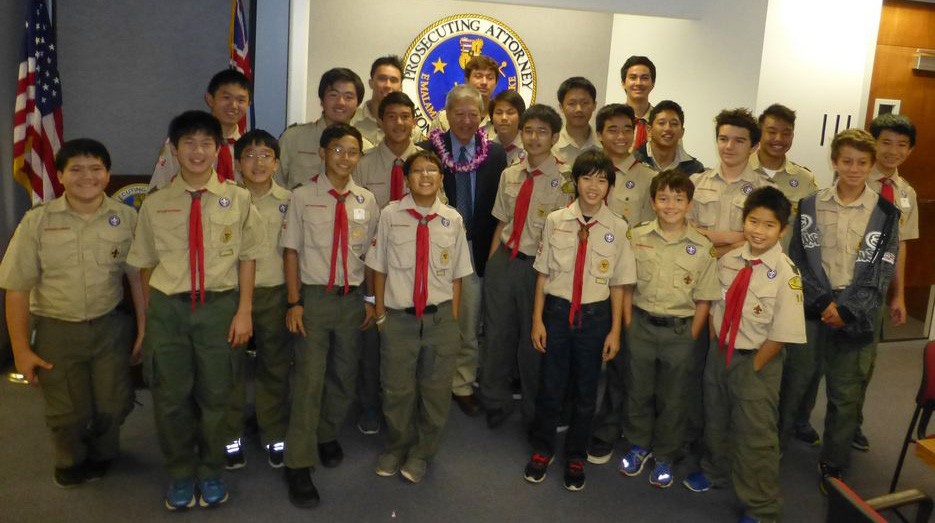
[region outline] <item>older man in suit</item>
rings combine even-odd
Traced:
[[[449,203],[463,216],[475,270],[473,275],[463,278],[459,319],[462,342],[452,388],[453,398],[465,414],[475,417],[481,410],[473,390],[478,364],[478,333],[480,328],[482,287],[481,282],[497,220],[491,215],[501,174],[506,166],[506,153],[500,145],[488,139],[485,132],[479,129],[484,113],[484,98],[476,88],[468,85],[458,85],[447,94],[446,111],[450,126],[449,131],[433,130],[429,135],[429,140],[418,145],[423,148],[434,151],[442,159],[444,175],[444,190]]]

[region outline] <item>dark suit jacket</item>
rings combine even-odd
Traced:
[[[472,229],[473,233],[473,250],[472,254],[476,273],[481,277],[483,276],[493,236],[498,220],[491,214],[498,188],[501,174],[506,167],[506,154],[501,145],[490,141],[488,157],[477,169],[474,200]],[[456,176],[462,176],[443,168],[444,176],[444,189],[450,205],[454,207],[457,200]],[[444,142],[448,152],[452,153],[450,130],[444,134]],[[416,144],[427,150],[435,150],[430,140]]]

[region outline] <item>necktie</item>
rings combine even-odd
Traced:
[[[457,174],[456,193],[456,206],[464,221],[466,231],[468,240],[472,240],[472,223],[473,213],[472,208],[473,198],[471,186],[470,172]],[[462,147],[457,162],[463,164],[468,162],[466,147]]]
[[[512,247],[510,258],[511,260],[517,256],[521,238],[527,216],[532,193],[534,186],[534,178],[544,173],[537,169],[528,174],[521,187],[514,207],[513,224],[513,228],[510,236],[506,243],[507,247]]]
[[[201,189],[196,191],[189,191],[191,199],[189,222],[189,254],[191,298],[192,310],[196,310],[196,295],[200,293],[200,303],[205,304],[205,278],[204,245],[202,221],[202,209],[201,202],[202,196],[206,189]]]
[[[398,158],[394,160],[391,172],[390,189],[390,199],[393,201],[401,199],[404,195],[404,175],[402,167],[404,162]]]
[[[336,267],[338,251],[340,247],[342,259],[342,264],[344,279],[344,290],[343,294],[347,294],[349,290],[347,256],[348,258],[348,221],[345,201],[350,191],[340,194],[334,188],[327,192],[336,199],[331,259],[329,278],[326,288],[326,292],[330,292],[333,288],[336,276]]]
[[[729,336],[728,344],[726,346],[726,364],[729,366],[733,354],[735,343],[742,317],[743,305],[748,289],[754,266],[759,265],[761,260],[751,260],[744,268],[739,271],[728,290],[726,295],[724,316],[719,335],[719,346],[725,351],[725,339]]]
[[[881,196],[889,202],[894,203],[895,196],[894,191],[892,179],[886,178],[881,179],[882,184],[881,191]]]
[[[427,303],[428,295],[429,247],[429,234],[428,223],[436,217],[436,213],[429,214],[424,216],[414,209],[407,209],[408,213],[418,220],[417,234],[416,239],[416,258],[413,293],[413,300],[416,318],[422,318]]]
[[[648,136],[646,123],[644,120],[637,118],[636,121],[636,127],[634,135],[634,141],[632,146],[632,150],[636,150],[648,141]]]
[[[579,220],[578,243],[573,282],[573,287],[571,307],[569,313],[569,325],[574,325],[574,318],[578,313],[578,325],[581,326],[581,319],[580,315],[582,295],[583,281],[585,269],[585,261],[588,243],[589,234],[589,230],[597,221],[592,221],[589,225]]]
[[[236,141],[232,138],[228,138],[225,143],[221,146],[219,153],[217,164],[217,170],[218,180],[222,182],[226,180],[234,180],[234,176],[233,161],[231,153],[231,148]]]

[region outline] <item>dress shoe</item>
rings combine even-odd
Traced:
[[[468,416],[472,417],[476,416],[480,413],[481,409],[480,405],[474,393],[464,396],[452,394],[453,399],[464,413]]]
[[[288,486],[289,500],[295,506],[301,508],[311,508],[317,506],[320,501],[319,494],[311,478],[310,468],[307,467],[294,469],[286,467],[285,472],[285,476]]]
[[[335,439],[334,441],[326,442],[318,444],[319,457],[323,466],[327,468],[336,468],[342,461],[344,456],[342,447]]]

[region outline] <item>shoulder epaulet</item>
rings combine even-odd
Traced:
[[[809,168],[791,161],[789,163],[806,171],[810,173],[811,173],[811,170]]]
[[[156,193],[161,188],[158,186],[154,186],[148,190],[147,195],[150,195]]]
[[[633,228],[641,228],[652,224],[654,222],[651,220],[647,220],[638,223],[633,226]]]
[[[301,125],[297,122],[293,122],[292,124],[288,125],[286,129],[290,129],[299,125]]]
[[[25,211],[24,215],[36,210],[42,208],[48,204],[50,202],[46,201],[35,205],[31,207]]]
[[[289,190],[294,191],[299,188],[303,186],[305,184],[301,183],[297,183],[297,184],[293,186],[293,187]]]

